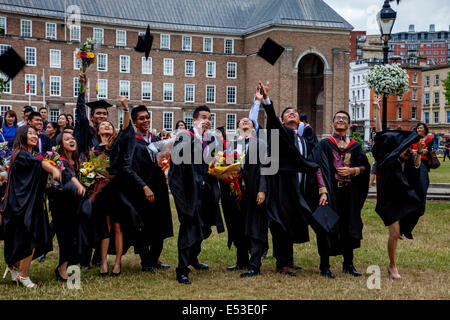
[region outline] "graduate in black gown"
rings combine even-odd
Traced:
[[[131,115],[133,123],[136,128],[136,145],[133,156],[133,173],[132,177],[133,183],[130,189],[131,201],[142,219],[144,227],[140,230],[135,248],[135,252],[140,255],[141,261],[142,271],[146,271],[155,272],[154,268],[168,268],[170,266],[161,262],[159,258],[163,248],[163,240],[173,236],[173,227],[168,188],[164,173],[159,165],[155,154],[148,147],[154,137],[149,133],[151,118],[146,106],[141,105],[133,108]]]
[[[81,205],[86,189],[78,180],[79,161],[78,157],[76,141],[72,133],[64,131],[56,137],[56,143],[59,147],[58,153],[60,154],[64,169],[62,172],[61,184],[59,188],[51,187],[48,192],[49,196],[50,209],[58,243],[59,249],[59,262],[55,272],[57,280],[68,280],[67,267],[73,265],[80,263],[81,257],[84,251],[89,246],[88,237],[85,230],[82,225],[81,212]]]
[[[223,224],[219,205],[220,189],[216,178],[208,174],[208,164],[206,155],[210,156],[216,142],[215,137],[207,132],[211,125],[211,114],[209,108],[205,106],[200,106],[195,109],[193,114],[194,126],[191,130],[178,134],[171,157],[169,176],[169,186],[174,199],[180,223],[178,242],[178,266],[176,270],[178,283],[191,284],[188,275],[190,271],[189,264],[199,271],[209,269],[208,265],[198,261],[202,241],[210,236],[212,226],[216,225],[218,233],[224,232]],[[178,162],[180,156],[184,161]]]
[[[412,232],[419,219],[425,213],[426,198],[429,182],[427,167],[421,162],[421,155],[425,147],[424,140],[415,132],[396,130],[381,131],[381,114],[379,104],[375,103],[377,115],[377,134],[372,152],[377,162],[376,176],[377,188],[377,204],[375,210],[384,222],[385,226],[389,226],[388,252],[390,262],[387,268],[391,278],[396,279],[401,278],[396,265],[396,252],[398,239],[408,238],[412,239]],[[411,147],[417,142],[417,150]]]
[[[7,192],[2,203],[2,222],[4,230],[4,256],[13,280],[15,275],[18,282],[28,288],[34,288],[38,286],[32,282],[29,276],[29,269],[32,260],[52,250],[52,241],[50,234],[48,216],[44,210],[44,191],[47,181],[48,173],[52,174],[55,180],[60,181],[61,173],[59,169],[33,155],[32,151],[37,145],[38,137],[35,130],[27,124],[17,130],[9,172]]]

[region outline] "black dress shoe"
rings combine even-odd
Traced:
[[[121,268],[120,266],[120,271],[117,273],[113,273],[115,272],[111,271],[110,276],[113,277],[117,277],[121,275]]]
[[[177,276],[177,281],[182,284],[191,284],[191,282],[187,275],[179,275],[181,276]]]
[[[142,266],[142,267],[141,271],[143,272],[147,272],[156,273],[155,269],[151,266]]]
[[[197,270],[205,270],[209,269],[209,266],[206,264],[200,262],[196,262],[198,263],[191,265]]]
[[[325,270],[321,270],[320,275],[324,277],[327,277],[333,279],[335,278],[334,274],[329,270],[331,269],[327,269]]]
[[[227,267],[227,270],[231,271],[238,270],[242,270],[247,268],[247,266],[239,265],[240,264],[237,264]]]
[[[239,276],[242,278],[248,277],[252,277],[260,274],[260,271],[258,270],[250,269],[244,273],[243,273]]]
[[[170,265],[163,263],[162,262],[158,260],[156,264],[156,268],[166,268],[166,269],[170,268]]]
[[[281,268],[277,268],[277,272],[283,274],[291,276],[296,276],[296,273],[289,269],[289,267],[283,267]]]
[[[358,277],[363,275],[357,271],[353,265],[352,264],[350,265],[343,265],[343,272],[349,274],[350,274],[355,277]]]

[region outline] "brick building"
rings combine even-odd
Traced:
[[[350,62],[362,59],[363,57],[363,47],[366,41],[366,31],[351,31],[350,34]]]
[[[270,97],[279,113],[286,106],[293,106],[306,113],[319,136],[330,132],[330,123],[333,112],[347,106],[348,90],[349,37],[352,26],[321,0],[167,0],[137,1],[100,0],[96,1],[78,0],[66,1],[69,10],[66,15],[65,0],[47,1],[0,0],[0,52],[11,46],[27,61],[26,67],[12,82],[8,91],[4,93],[0,101],[2,115],[9,107],[19,112],[31,97],[31,105],[40,108],[45,103],[53,120],[61,113],[74,113],[78,88],[79,61],[73,55],[87,37],[93,37],[101,44],[96,65],[91,66],[87,73],[89,80],[88,100],[105,99],[114,103],[118,94],[128,96],[131,105],[145,104],[152,113],[152,128],[172,130],[177,120],[192,121],[192,112],[196,106],[206,104],[212,109],[214,127],[226,126],[228,132],[234,132],[238,118],[246,116],[253,101],[257,80],[270,80]],[[255,54],[268,36],[286,48],[284,53],[273,67]],[[144,32],[148,23],[154,36],[153,45],[149,60],[145,61],[142,54],[134,51],[139,32]],[[111,121],[119,122],[121,117],[114,108],[110,114]],[[78,9],[80,16],[80,24],[71,24]],[[41,77],[45,84],[45,98],[41,91]],[[30,83],[30,94],[26,93],[27,83]],[[184,8],[178,12],[172,8]]]

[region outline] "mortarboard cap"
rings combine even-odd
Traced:
[[[8,79],[13,79],[21,70],[25,65],[25,63],[23,60],[16,52],[13,48],[9,48],[5,53],[0,56],[0,70],[10,78]]]
[[[337,222],[339,218],[339,217],[332,208],[331,209],[328,205],[326,206],[319,206],[314,212],[312,216],[318,223],[320,225],[328,232],[332,231],[331,230]]]
[[[112,105],[105,100],[100,100],[96,101],[87,103],[85,104],[91,108],[91,112],[99,108],[108,109],[109,107],[113,107],[113,105]]]
[[[257,54],[271,64],[274,65],[278,59],[284,51],[284,48],[268,37],[260,49]]]
[[[151,49],[153,41],[153,37],[150,32],[150,27],[148,24],[147,29],[145,35],[139,35],[137,44],[135,48],[136,51],[141,52],[145,52],[145,56],[147,60]]]

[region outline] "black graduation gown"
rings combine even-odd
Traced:
[[[399,158],[400,153],[413,143],[421,138],[415,133],[403,132],[394,130],[383,133],[378,133],[375,139],[374,156],[377,162],[377,204],[375,209],[377,213],[381,218],[387,227],[398,220],[400,224],[400,233],[406,236],[407,238],[412,239],[412,232],[419,219],[425,213],[427,191],[429,184],[429,180],[427,168],[421,161],[420,168],[415,168],[413,157],[405,161],[404,166],[404,170],[402,170],[402,162]]]
[[[277,223],[290,235],[292,242],[297,243],[303,243],[309,241],[308,222],[308,216],[311,215],[311,210],[304,197],[298,179],[298,172],[308,173],[312,173],[316,172],[319,166],[314,162],[308,160],[301,155],[296,146],[295,140],[297,137],[294,130],[286,126],[282,125],[279,119],[276,115],[272,104],[270,105],[263,105],[267,115],[267,127],[269,131],[275,129],[279,129],[279,169],[278,173],[272,176],[267,176],[268,193],[266,197],[266,203],[268,219],[270,224]],[[272,161],[276,161],[274,157],[272,154]]]
[[[41,167],[42,160],[25,151],[20,151],[13,164],[10,173],[8,184],[7,194],[2,204],[2,213],[4,233],[4,254],[7,265],[12,265],[21,260],[31,255],[34,248],[35,250],[33,258],[34,259],[52,250],[52,242],[48,216],[44,210],[44,201],[43,197],[48,175]]]
[[[211,227],[215,225],[218,233],[224,232],[224,228],[219,205],[220,190],[217,179],[207,173],[208,167],[207,163],[197,164],[194,163],[194,155],[197,151],[202,155],[202,142],[194,143],[195,139],[193,129],[178,135],[173,148],[181,147],[190,144],[191,149],[190,164],[185,163],[177,164],[173,163],[174,150],[171,157],[169,175],[169,184],[170,190],[173,196],[180,223],[180,228],[178,240],[178,245],[179,249],[184,249],[190,247],[195,243],[208,238],[212,232]],[[211,137],[208,141],[208,145],[215,143],[215,138]]]
[[[173,236],[173,227],[168,188],[164,173],[156,162],[156,158],[152,158],[147,147],[147,142],[140,136],[136,134],[136,146],[133,157],[133,165],[132,184],[130,190],[131,201],[142,220],[144,226],[139,235],[140,243],[135,246],[135,250],[137,253],[139,245],[148,246],[156,239],[164,239]],[[155,195],[155,200],[151,203],[145,198],[145,194],[143,190],[143,186],[147,186],[152,190]]]
[[[86,113],[85,98],[85,93],[79,93],[75,113],[76,117],[74,135],[76,139],[78,148],[78,152],[80,156],[83,155],[88,156],[91,149],[98,144],[96,136],[96,129],[90,126],[88,117]]]
[[[331,232],[328,234],[329,238],[330,254],[332,256],[343,254],[344,244],[342,239],[348,239],[350,246],[354,249],[360,247],[360,241],[362,238],[363,223],[361,217],[361,211],[367,198],[370,173],[370,166],[367,157],[359,144],[352,139],[349,145],[344,151],[351,153],[350,163],[350,167],[357,167],[364,166],[366,170],[357,176],[351,176],[350,192],[352,201],[349,205],[348,225],[343,226],[339,223],[335,225]],[[321,141],[318,147],[313,150],[313,157],[320,165],[322,174],[328,194],[328,204],[335,212],[339,214],[336,197],[336,183],[335,174],[336,170],[333,161],[333,149],[339,152],[339,149],[330,139],[326,138]],[[312,200],[309,201],[314,211],[318,207],[319,197],[317,183],[313,184],[314,180],[310,179],[309,187],[311,192],[308,198]]]

